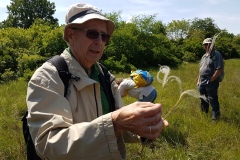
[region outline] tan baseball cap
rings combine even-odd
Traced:
[[[212,38],[206,38],[206,40],[205,38],[202,44],[202,45],[207,44],[211,44],[212,42]]]
[[[85,4],[80,3],[70,6],[65,18],[66,25],[64,31],[64,40],[68,42],[68,39],[66,35],[66,31],[68,27],[72,24],[82,24],[87,21],[94,19],[98,19],[101,20],[106,21],[107,27],[107,32],[110,36],[112,34],[115,28],[115,26],[114,22],[110,20],[103,16],[100,12],[95,6],[89,4]]]

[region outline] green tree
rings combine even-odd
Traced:
[[[233,40],[233,44],[236,49],[237,53],[237,58],[240,58],[240,34],[239,34],[235,36]]]
[[[215,34],[220,32],[221,31],[217,25],[215,24],[213,19],[209,18],[202,19],[196,18],[194,18],[191,23],[190,29],[189,32],[189,36],[191,36],[191,34],[198,30],[202,31],[204,34],[204,38],[206,38],[213,37]]]
[[[20,54],[26,51],[27,51],[30,46],[31,38],[30,36],[26,35],[26,30],[22,28],[19,29],[15,28],[9,28],[5,29],[1,29],[0,32],[0,74],[2,74],[7,71],[9,71],[10,72],[6,75],[10,75],[8,74],[13,71],[15,73],[16,73],[18,69],[17,64],[17,59]],[[0,78],[1,80],[1,76]]]
[[[137,31],[137,26],[132,23],[122,23],[118,30],[116,30],[110,40],[110,41],[105,50],[105,53],[102,58],[103,60],[110,59],[116,61],[120,59],[121,59],[123,53],[127,59],[127,61],[133,65],[135,64],[133,62],[132,64],[132,59],[137,57],[134,57],[136,53],[138,53],[139,50],[137,49],[141,46],[137,43],[138,40],[136,35]]]
[[[165,27],[161,21],[155,21],[155,15],[151,16],[140,15],[132,18],[131,22],[125,23],[127,22],[118,23],[119,25],[118,29],[114,33],[107,47],[103,56],[104,60],[112,61],[116,61],[122,58],[122,54],[127,58],[127,62],[131,65],[137,68],[146,69],[150,67],[158,67],[158,64],[168,64],[171,66],[178,66],[181,62],[180,58],[182,57],[176,48],[176,46],[172,45],[166,35]]]
[[[161,33],[165,35],[166,35],[166,31],[165,27],[162,23],[161,21],[156,21],[156,14],[152,15],[140,15],[132,17],[131,22],[135,24],[138,28],[139,31],[140,29],[140,32],[154,33],[155,34]]]
[[[217,38],[215,42],[215,48],[219,51],[220,51],[223,57],[223,58],[227,59],[234,58],[239,58],[239,53],[237,53],[237,51],[236,47],[237,47],[234,42],[234,34],[226,32],[227,31],[223,31]]]
[[[53,15],[55,12],[55,4],[50,2],[46,0],[11,0],[11,4],[7,6],[8,14],[8,16],[6,20],[2,21],[1,26],[3,28],[11,27],[20,28],[28,28],[33,24],[35,19],[39,18],[54,25],[58,25],[58,19],[54,18]]]
[[[106,14],[104,14],[107,18],[112,20],[115,24],[115,30],[119,29],[121,27],[121,23],[126,23],[122,20],[121,15],[121,13],[123,12],[119,11],[117,12],[113,12]]]
[[[191,32],[191,35],[187,38],[183,40],[183,45],[179,48],[181,48],[183,53],[184,53],[183,60],[186,61],[191,62],[195,62],[199,60],[202,56],[205,51],[202,45],[202,42],[204,39],[205,38],[204,31],[200,30],[195,30]]]
[[[32,26],[28,29],[28,33],[31,34],[33,39],[31,45],[31,50],[34,51],[32,54],[38,54],[44,57],[50,57],[54,55],[59,54],[67,47],[67,45],[63,38],[63,34],[64,26],[56,27],[52,26],[54,25],[49,25],[49,23],[44,21],[40,19],[36,19]]]
[[[185,39],[188,35],[189,30],[190,26],[190,24],[189,20],[185,20],[183,19],[181,20],[173,20],[172,22],[168,23],[167,27],[166,25],[167,34],[170,39],[176,40],[181,39]]]

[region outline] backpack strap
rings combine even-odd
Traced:
[[[110,77],[110,75],[107,69],[103,64],[99,63],[98,63],[102,69],[103,73],[104,74],[99,74],[99,76],[100,84],[101,84],[105,94],[107,98],[109,103],[110,109],[109,111],[111,112],[115,110],[115,100],[113,96],[111,88],[111,84],[114,80],[114,78],[111,82]]]
[[[57,69],[60,77],[61,79],[64,84],[64,97],[66,96],[69,83],[70,76],[69,74],[69,70],[65,60],[63,59],[64,58],[58,55],[55,55],[55,56],[48,60],[47,61],[52,63]]]
[[[214,61],[216,61],[216,55],[214,54],[216,54],[215,51],[216,50],[213,50],[210,55],[210,58]]]
[[[58,72],[59,75],[61,79],[64,84],[64,97],[66,97],[69,84],[69,79],[76,79],[74,80],[79,81],[80,79],[80,77],[75,76],[70,73],[68,67],[68,66],[64,58],[58,55],[55,55],[55,56],[47,60],[47,61],[51,63],[57,68]]]

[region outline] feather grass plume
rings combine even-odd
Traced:
[[[175,76],[169,76],[170,72],[170,68],[167,66],[162,66],[160,65],[159,71],[157,75],[157,79],[160,84],[161,82],[163,89],[164,87],[169,80],[174,81],[174,80],[177,81],[179,87],[180,95],[178,101],[176,103],[164,117],[165,118],[167,118],[173,111],[174,110],[177,108],[178,104],[184,95],[188,95],[196,98],[203,98],[207,103],[207,98],[205,96],[201,96],[197,90],[190,90],[182,91],[182,83],[179,77]],[[160,78],[160,75],[163,74],[163,79]]]
[[[223,32],[219,32],[221,33],[215,34],[212,38],[212,43],[211,44],[208,52],[211,53],[212,50],[214,46],[214,44],[216,40],[216,38]]]

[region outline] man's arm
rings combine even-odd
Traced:
[[[216,70],[210,80],[210,82],[212,82],[217,79],[220,74],[221,74],[223,70],[220,68]]]

